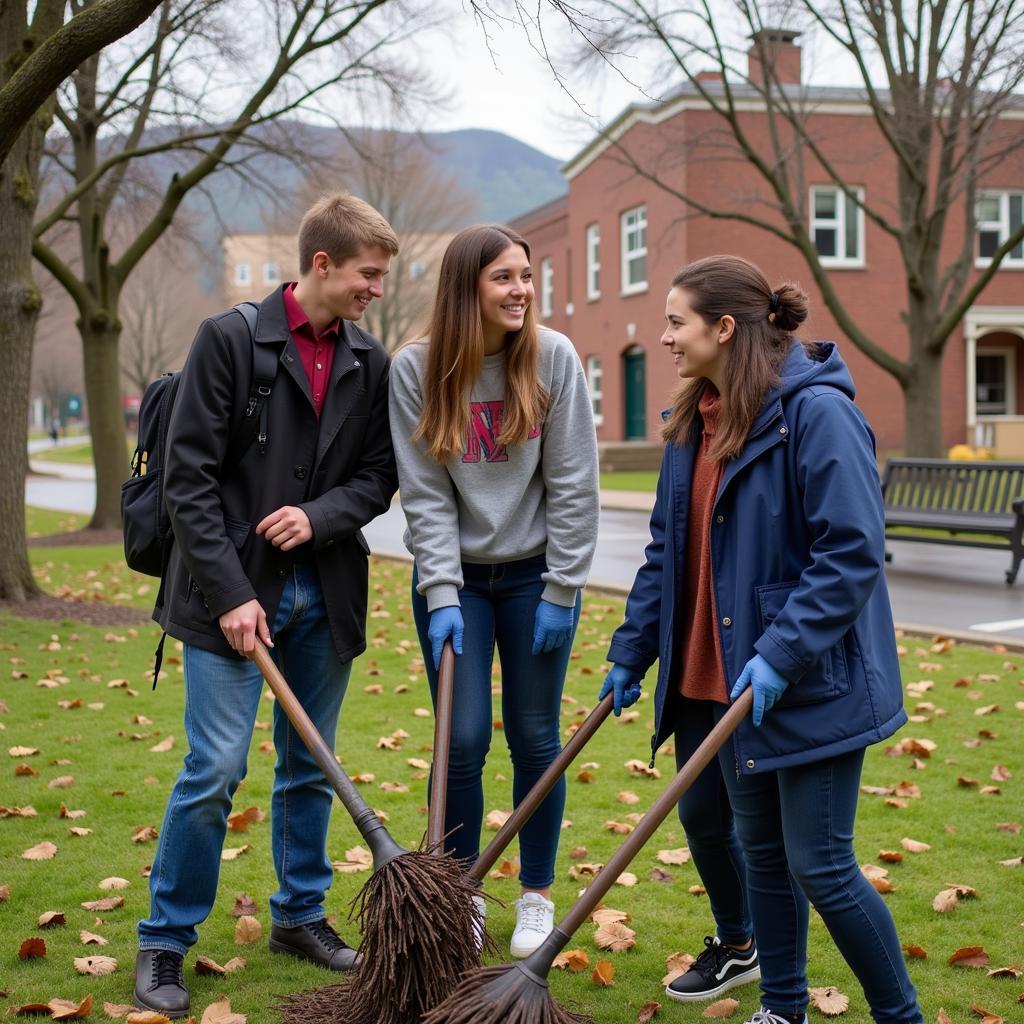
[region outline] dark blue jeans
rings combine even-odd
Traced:
[[[207,918],[214,903],[232,798],[244,774],[264,682],[253,661],[219,655],[186,643],[184,650],[184,720],[189,749],[168,801],[150,879],[151,915],[138,923],[139,944],[142,949],[165,949],[184,954],[197,940],[196,926]],[[292,927],[324,917],[324,898],[334,876],[325,846],[334,792],[277,702],[273,706],[273,736],[277,754],[271,803],[272,855],[280,889],[270,899],[271,921]],[[319,579],[314,568],[297,564],[287,580],[271,630],[274,641],[273,657],[328,746],[333,750],[339,713],[350,675],[351,662],[340,662],[334,649]]]
[[[876,1024],[924,1024],[891,915],[883,900],[861,872],[853,848],[854,825],[864,750],[811,763],[737,778],[730,743],[720,753],[720,766],[728,787],[738,833],[746,860],[748,893],[760,959],[762,1002],[768,1010],[790,1014],[803,1013],[807,1004],[806,958],[807,954],[808,900],[816,908],[837,946],[861,984]]]
[[[462,655],[456,658],[445,828],[450,834],[446,847],[470,864],[479,856],[483,808],[482,775],[493,732],[491,677],[495,644],[502,669],[502,719],[513,767],[513,802],[517,806],[561,750],[559,730],[562,691],[572,645],[571,640],[548,654],[532,655],[535,613],[545,585],[540,574],[547,569],[544,556],[488,565],[463,563],[464,587],[458,592],[465,626]],[[562,778],[519,833],[522,887],[542,890],[552,884],[567,788]],[[412,604],[432,697],[436,708],[437,680],[427,633],[429,618],[426,601],[416,590],[418,576],[413,572]],[[578,623],[580,602],[578,598],[575,619]]]
[[[708,896],[719,939],[727,944],[742,945],[752,937],[753,930],[746,898],[745,863],[736,832],[727,789],[719,763],[714,759],[699,776],[679,802],[678,810],[692,858]],[[677,770],[689,759],[717,721],[715,702],[679,698],[678,720],[675,731],[675,755]]]

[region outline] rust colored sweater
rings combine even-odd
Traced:
[[[687,698],[728,703],[724,666],[716,620],[716,608],[712,576],[711,537],[713,507],[724,469],[724,463],[710,460],[707,453],[720,420],[721,398],[716,388],[709,384],[700,402],[699,409],[703,422],[703,435],[695,460],[691,487],[686,547],[686,570],[682,596],[682,618],[683,628],[679,690]]]

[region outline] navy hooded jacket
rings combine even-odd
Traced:
[[[768,395],[738,456],[726,464],[712,514],[712,571],[719,634],[728,690],[752,655],[759,652],[791,684],[757,729],[747,718],[732,737],[737,773],[752,773],[809,762],[855,750],[888,737],[906,721],[890,602],[884,577],[884,515],[873,433],[853,400],[854,383],[834,343],[820,343],[807,352],[801,344],[792,345],[781,374],[781,386]],[[653,751],[675,730],[682,626],[677,614],[686,571],[686,531],[696,444],[666,446],[650,525],[651,540],[627,601],[625,621],[613,636],[607,659],[642,675],[658,660]]]

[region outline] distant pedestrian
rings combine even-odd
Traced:
[[[413,608],[431,690],[436,702],[437,670],[444,642],[450,637],[457,655],[445,825],[449,849],[469,863],[478,857],[483,811],[482,772],[493,732],[491,689],[495,644],[502,664],[502,721],[513,764],[513,800],[517,805],[559,753],[561,696],[581,602],[595,547],[599,514],[597,446],[590,397],[581,362],[568,338],[536,325],[530,251],[526,241],[506,227],[476,226],[458,233],[444,253],[429,335],[404,347],[395,356],[391,380],[391,420],[403,506],[409,525],[406,542],[414,556]],[[562,778],[520,833],[521,887],[510,950],[515,958],[528,956],[552,930],[554,910],[550,897],[566,792]]]
[[[807,297],[797,284],[771,287],[759,269],[737,256],[714,256],[691,263],[674,278],[666,303],[667,326],[661,339],[683,380],[663,432],[666,445],[647,553],[627,603],[626,621],[614,635],[607,658],[632,676],[619,704],[637,700],[641,675],[659,658],[652,750],[695,717],[709,728],[749,685],[754,692],[753,712],[718,756],[746,866],[747,892],[760,963],[762,1006],[746,1024],[806,1024],[808,901],[814,906],[863,989],[877,1024],[920,1024],[923,1020],[889,910],[860,870],[852,843],[864,748],[893,734],[906,720],[891,608],[885,582],[883,509],[872,431],[854,403],[852,379],[834,343],[802,344],[791,335],[807,317]]]
[[[49,436],[54,447],[58,447],[61,426],[59,418],[55,417],[51,421],[49,431]]]

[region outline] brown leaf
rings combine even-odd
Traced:
[[[1012,772],[1004,765],[998,764],[993,767],[991,774],[992,781],[1003,782],[1008,781],[1012,776]]]
[[[18,955],[21,960],[41,958],[45,957],[47,952],[45,940],[38,937],[33,937],[23,941],[19,946]]]
[[[135,843],[140,843],[150,841],[158,837],[158,830],[152,825],[139,826],[134,830],[131,837],[131,841]]]
[[[612,986],[615,973],[614,965],[608,960],[601,960],[595,966],[592,976],[592,982],[603,987],[608,987]]]
[[[130,884],[129,880],[116,876],[112,876],[102,880],[99,884],[99,888],[104,891],[121,890],[128,888]]]
[[[934,897],[932,905],[935,911],[941,913],[945,913],[953,910],[959,901],[959,897],[955,889],[944,889]]]
[[[10,888],[8,884],[0,885],[0,902],[4,902],[10,899]]]
[[[586,969],[589,965],[589,958],[586,952],[581,949],[572,949],[558,954],[553,962],[553,967],[560,969],[567,969],[573,973],[579,973]]]
[[[39,749],[23,746],[14,746],[9,749],[8,753],[11,758],[19,758],[37,755],[40,753]]]
[[[991,969],[987,973],[987,977],[1000,978],[1008,977],[1017,978],[1024,976],[1024,970],[1020,967],[1016,965],[1009,965],[1005,967]]]
[[[148,749],[150,752],[159,753],[168,752],[174,747],[175,741],[174,736],[170,735]]]
[[[879,859],[886,863],[901,863],[903,859],[903,855],[899,851],[887,850],[881,850],[878,855]]]
[[[646,1024],[661,1011],[661,1003],[651,1001],[644,1004],[638,1013],[637,1020],[637,1024]]]
[[[80,904],[84,909],[97,912],[105,912],[125,906],[125,899],[122,895],[115,897],[108,897],[93,901],[87,901]]]
[[[810,1005],[816,1008],[824,1015],[828,1017],[838,1016],[846,1012],[849,1006],[849,998],[833,986],[821,988],[809,988]]]
[[[944,1008],[940,1007],[938,1013],[937,1020],[937,1024],[952,1024],[952,1022]]]
[[[262,934],[262,928],[258,919],[251,916],[243,916],[238,919],[235,930],[234,938],[236,944],[243,945],[250,945],[259,941]]]
[[[636,793],[626,790],[628,791],[620,791],[617,795],[617,800],[622,803],[628,805],[634,805],[640,802],[640,798]],[[646,1004],[649,1005],[661,1005],[659,1004]]]
[[[917,841],[910,838],[905,837],[901,839],[901,845],[904,850],[911,853],[918,853],[925,852],[931,849],[930,845],[926,843]]]
[[[920,959],[927,959],[927,954],[925,950],[919,946],[915,945],[905,945],[901,947],[905,953],[910,957]]]
[[[630,948],[635,945],[635,931],[620,922],[611,922],[606,925],[599,926],[594,936],[594,942],[599,948],[609,950],[613,952],[620,952]]]
[[[958,948],[949,958],[948,963],[952,966],[975,968],[981,968],[988,964],[989,956],[982,947],[976,946]]]
[[[174,1024],[166,1015],[152,1011],[136,1011],[128,1013],[126,1020],[126,1024]],[[190,1018],[190,1021],[194,1022],[194,1018]]]
[[[80,1002],[76,1003],[72,1001],[60,999],[51,999],[49,1004],[52,1020],[61,1020],[82,1019],[88,1017],[91,1013],[93,1005],[93,998],[90,993]]]
[[[236,895],[235,902],[229,914],[234,917],[254,916],[258,908],[254,899],[247,892]]]
[[[251,844],[245,844],[237,848],[224,848],[221,853],[221,861],[234,861],[251,850]]]
[[[105,1001],[103,1005],[103,1009],[107,1016],[116,1019],[123,1017],[130,1012],[136,1010],[132,1004],[116,1004]]]
[[[662,868],[656,867],[649,872],[649,878],[653,881],[661,883],[671,883],[674,877],[672,874]]]
[[[223,995],[218,1001],[207,1007],[201,1018],[201,1024],[246,1024],[246,1016],[231,1011],[229,999]]]
[[[73,826],[68,829],[69,834],[77,837],[81,837],[92,834],[92,829],[77,826]]]
[[[604,829],[614,834],[621,835],[627,835],[633,831],[634,826],[627,823],[620,822],[613,820],[609,820],[604,823]]]
[[[498,831],[506,822],[511,815],[511,811],[495,810],[491,810],[486,816],[484,823],[485,828],[492,831]]]
[[[971,1014],[982,1019],[982,1024],[1004,1024],[1004,1017],[993,1012],[973,1004],[970,1007]]]
[[[733,1015],[740,1004],[737,1000],[730,998],[725,998],[709,1004],[703,1011],[702,1016],[706,1018],[711,1018],[716,1019],[729,1017]]]
[[[661,850],[657,852],[655,859],[659,862],[668,865],[682,865],[688,863],[691,857],[689,849],[686,847],[669,850]]]
[[[62,819],[67,819],[71,820],[78,819],[86,815],[86,810],[72,810],[66,807],[65,803],[60,803],[59,816]]]
[[[22,855],[22,859],[31,860],[47,860],[52,859],[58,851],[57,845],[47,841],[44,841],[24,851]]]
[[[104,976],[113,973],[116,969],[118,963],[116,959],[105,956],[98,955],[74,959],[75,970],[81,975]]]
[[[607,907],[601,906],[591,914],[591,919],[595,925],[602,926],[614,923],[622,923],[629,924],[631,920],[631,915],[627,912]]]
[[[615,881],[615,884],[625,887],[632,887],[638,884],[638,879],[636,875],[630,872],[623,872],[618,875]]]
[[[74,785],[74,777],[69,775],[67,776],[60,776],[53,779],[48,783],[48,788],[52,789],[63,788],[69,788]]]
[[[103,946],[108,944],[108,940],[102,936],[85,930],[80,930],[79,936],[82,944],[88,945],[93,944]]]
[[[40,928],[63,926],[67,923],[63,912],[55,911],[47,911],[39,916],[37,926]]]

